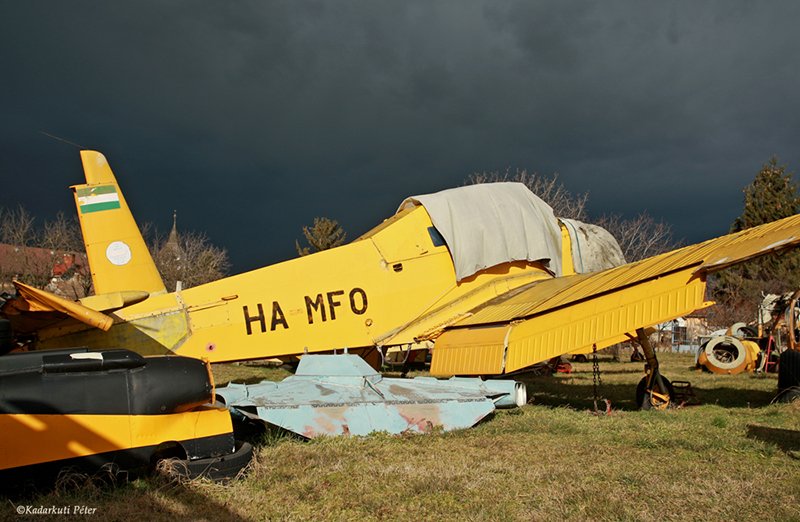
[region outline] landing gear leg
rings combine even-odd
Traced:
[[[664,410],[670,406],[673,392],[671,383],[659,373],[659,364],[654,350],[646,334],[643,329],[637,329],[637,336],[646,360],[646,376],[642,379],[637,387],[636,399],[638,407],[645,410],[649,409]]]

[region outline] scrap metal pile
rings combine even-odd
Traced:
[[[798,351],[800,347],[800,331],[798,322],[800,291],[781,295],[766,295],[759,307],[756,320],[749,324],[742,322],[734,324],[726,330],[722,330],[712,333],[710,337],[702,343],[697,355],[697,366],[713,373],[734,375],[745,372],[754,373],[776,371],[779,358],[786,352]]]

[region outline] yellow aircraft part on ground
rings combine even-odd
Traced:
[[[231,423],[229,411],[225,408],[213,408],[209,407],[188,412],[157,415],[55,414],[0,414],[0,442],[6,450],[4,457],[0,462],[0,469],[12,468],[129,449],[153,447],[167,441],[186,441],[231,433]],[[60,441],[57,445],[52,441]]]
[[[796,246],[800,241],[800,214],[778,221],[598,273],[577,275],[537,282],[498,298],[472,311],[471,315],[440,336],[433,351],[431,373],[438,376],[458,374],[494,374],[511,372],[565,353],[591,348],[594,343],[598,349],[618,342],[626,333],[657,324],[712,304],[704,300],[706,274],[754,257]],[[480,336],[481,342],[469,347],[462,345],[469,336],[464,330]]]

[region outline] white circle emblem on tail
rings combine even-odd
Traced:
[[[106,250],[106,257],[111,263],[117,266],[123,266],[129,263],[132,256],[130,247],[125,243],[121,241],[117,241],[110,243]]]

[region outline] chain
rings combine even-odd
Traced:
[[[604,411],[601,411],[598,407],[598,403],[601,399],[599,394],[602,383],[597,352],[596,343],[593,347],[592,355],[593,373],[593,379],[594,411],[595,415],[607,415],[611,413],[611,406],[610,401],[606,399],[602,399],[606,406]]]
[[[593,347],[592,355],[593,373],[593,388],[594,398],[596,402],[599,398],[599,389],[602,385],[600,370],[598,361],[596,343]]]

